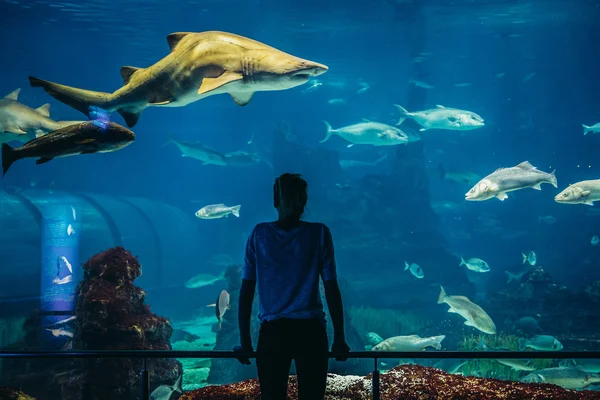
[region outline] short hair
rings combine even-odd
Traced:
[[[276,178],[273,186],[274,200],[274,205],[277,209],[281,217],[285,219],[291,218],[300,220],[304,212],[308,196],[307,191],[308,187],[307,183],[300,174],[295,174],[285,173]]]

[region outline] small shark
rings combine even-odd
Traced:
[[[78,123],[78,121],[54,121],[49,118],[50,104],[45,104],[35,110],[19,102],[18,98],[21,88],[15,90],[0,100],[0,143],[6,143],[12,141],[17,141],[26,142],[34,138],[70,125]]]
[[[35,77],[29,77],[31,87],[41,87],[49,94],[58,100],[88,115],[90,106],[96,106],[110,112],[117,111],[125,120],[128,126],[132,127],[137,123],[142,111],[148,106],[182,107],[206,97],[219,94],[229,93],[238,105],[243,106],[250,102],[254,92],[285,90],[304,84],[311,78],[326,73],[328,66],[296,57],[254,40],[230,33],[216,31],[198,32],[175,32],[166,37],[171,50],[170,54],[148,68],[140,68],[129,66],[122,67],[120,72],[125,85],[113,93],[108,93],[79,89],[42,80]]]
[[[196,159],[200,161],[205,165],[210,165],[227,166],[228,164],[223,154],[208,146],[203,144],[197,143],[180,142],[170,137],[166,143],[162,146],[165,146],[171,143],[175,144],[181,152],[181,157],[187,157]]]

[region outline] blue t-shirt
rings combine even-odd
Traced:
[[[287,231],[279,228],[275,223],[262,223],[257,225],[252,232],[247,243],[244,267],[242,273],[242,279],[257,281],[260,308],[259,319],[263,322],[282,318],[299,319],[319,318],[325,324],[325,316],[319,290],[319,276],[324,282],[336,278],[336,268],[332,238],[329,228],[321,223],[303,222],[297,227]]]

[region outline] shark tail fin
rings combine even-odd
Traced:
[[[182,376],[181,374],[173,386],[173,390],[175,391],[183,394],[182,383]]]
[[[585,126],[587,125],[582,124],[582,126],[584,130],[584,135],[587,135],[590,131],[590,129],[591,131],[590,126]]]
[[[323,121],[326,127],[327,133],[326,131],[326,135],[324,139],[319,142],[322,143],[323,143],[327,141],[331,136],[334,132],[334,130],[330,124],[326,121],[325,120]]]
[[[466,262],[462,256],[461,257],[461,261],[459,265],[459,267],[463,265],[466,265]]]
[[[173,135],[169,134],[166,141],[162,144],[162,147],[166,147],[168,145],[172,143],[174,143]]]
[[[406,118],[410,116],[410,113],[403,107],[397,104],[394,104],[394,105],[400,112],[400,118],[396,125],[400,125],[404,122]]]
[[[408,270],[410,268],[409,264],[405,261],[405,266],[404,271]]]
[[[518,345],[519,351],[521,351],[525,350],[528,341],[526,340],[528,339],[519,338],[518,341]]]
[[[522,253],[522,259],[523,257],[522,264],[525,264],[526,260],[527,262],[528,256],[526,254]]]
[[[444,301],[446,298],[446,294],[444,289],[441,285],[440,288],[441,289],[439,297],[437,303],[440,304],[444,303]]]
[[[17,154],[11,146],[4,142],[1,147],[2,160],[3,176],[4,176],[10,167],[15,161],[19,159]]]
[[[81,89],[71,87],[47,81],[31,76],[29,78],[31,87],[42,87],[46,92],[59,101],[72,107],[89,117],[89,112],[90,106],[96,106],[104,109],[111,97],[111,93],[100,92]]]
[[[239,212],[241,207],[241,205],[235,205],[237,206],[233,206],[231,212],[232,210],[232,214],[236,217],[238,217],[240,216]]]
[[[441,348],[441,343],[445,338],[447,336],[443,335],[439,335],[441,336],[435,336],[430,338],[431,342],[431,346],[435,348],[436,350],[440,350]]]

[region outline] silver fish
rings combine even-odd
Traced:
[[[194,289],[214,284],[216,282],[225,279],[224,274],[217,276],[205,273],[201,273],[189,279],[185,284],[186,288]]]
[[[600,179],[596,180],[591,180],[581,181],[571,185],[555,196],[555,201],[559,203],[568,204],[583,204],[593,206],[595,201],[600,201]]]
[[[551,174],[539,170],[527,161],[524,161],[516,166],[508,168],[500,168],[484,178],[480,181],[468,192],[465,195],[466,200],[475,201],[484,201],[496,197],[502,201],[508,197],[506,193],[512,191],[528,188],[532,188],[537,190],[541,190],[541,184],[546,183],[551,184],[557,188],[557,180],[553,170]]]
[[[347,147],[351,147],[356,144],[366,144],[376,146],[386,146],[404,144],[408,143],[408,138],[406,134],[397,128],[382,123],[374,122],[363,122],[335,129],[326,121],[324,121],[327,129],[326,135],[324,139],[319,142],[322,143],[326,141],[334,134],[335,134],[352,143]]]
[[[417,335],[412,335],[408,336],[398,336],[387,338],[372,348],[372,351],[397,351],[401,352],[418,351],[423,351],[428,347],[432,347],[437,350],[441,350],[441,342],[445,339],[445,335],[435,336],[434,337],[422,338]]]
[[[523,351],[528,347],[540,351],[559,351],[563,349],[563,345],[554,337],[549,335],[536,335],[531,339],[527,339],[519,338],[519,351]]]
[[[173,394],[179,394],[179,395],[183,394],[182,383],[182,375],[177,380],[173,386],[163,385],[157,387],[150,395],[150,400],[171,400]]]
[[[465,265],[468,269],[473,271],[476,272],[481,272],[481,273],[490,271],[490,268],[487,262],[481,259],[477,258],[470,258],[466,261],[461,256],[461,262],[459,266],[459,267]]]
[[[485,126],[483,118],[474,112],[452,108],[447,108],[438,104],[435,108],[421,111],[413,112],[408,111],[400,105],[394,104],[399,110],[401,115],[397,125],[402,124],[406,118],[412,119],[423,127],[419,130],[421,131],[432,129],[437,129],[461,131],[467,131],[481,128]]]
[[[464,296],[447,296],[442,286],[440,287],[441,291],[438,300],[438,304],[446,303],[450,307],[448,312],[458,314],[465,319],[465,325],[473,327],[487,334],[496,334],[496,326],[490,317],[481,307],[474,303]]]
[[[522,264],[525,264],[527,261],[530,265],[534,266],[536,265],[537,259],[536,253],[533,251],[532,251],[527,255],[524,253],[522,253],[523,261],[522,259]]]
[[[239,212],[242,205],[231,206],[227,206],[221,202],[220,204],[210,205],[204,207],[199,210],[195,213],[196,217],[203,219],[216,219],[226,217],[230,214],[234,215],[236,217],[240,216]]]
[[[225,313],[230,307],[230,295],[226,290],[222,290],[217,299],[216,303],[208,305],[208,307],[216,307],[216,315],[218,322],[218,330],[221,330],[222,323],[222,319]]]
[[[413,262],[410,266],[405,260],[405,266],[404,271],[409,270],[410,270],[411,274],[417,278],[420,279],[424,277],[424,273],[421,267]]]
[[[600,376],[599,374],[587,372],[581,369],[572,367],[557,367],[538,370],[524,377],[521,381],[528,383],[546,383],[558,385],[566,389],[583,389],[592,384],[600,383]]]
[[[208,146],[198,143],[192,143],[182,142],[169,138],[165,145],[172,143],[176,145],[181,152],[181,157],[187,157],[196,159],[202,162],[203,165],[208,165],[227,166],[228,164],[225,156],[214,149]]]

